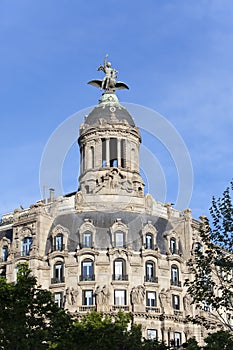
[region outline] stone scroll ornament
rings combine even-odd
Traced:
[[[91,85],[101,89],[101,90],[105,90],[105,92],[114,93],[116,89],[117,90],[124,89],[129,89],[129,88],[125,83],[120,81],[116,81],[118,72],[116,69],[112,68],[111,64],[108,60],[107,62],[108,55],[107,53],[104,59],[104,65],[100,65],[97,70],[99,71],[103,71],[105,73],[105,77],[101,80],[95,79],[97,80],[92,80],[87,83]]]

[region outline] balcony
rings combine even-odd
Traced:
[[[95,275],[94,274],[92,275],[80,275],[79,278],[80,281],[95,281]]]
[[[96,306],[94,305],[87,305],[83,306],[80,306],[79,309],[80,312],[83,312],[96,311]]]
[[[156,307],[148,306],[146,308],[146,312],[160,313],[160,308]]]
[[[183,316],[183,312],[179,310],[174,310],[174,315],[177,316],[182,317]]]
[[[51,284],[53,284],[64,283],[65,281],[65,277],[63,276],[59,278],[56,277],[52,278],[51,279]]]
[[[125,311],[129,311],[129,306],[123,305],[114,305],[112,308],[113,311],[117,311],[121,310]]]
[[[181,286],[181,281],[171,279],[170,282],[172,286],[182,287]]]
[[[113,280],[118,281],[128,281],[128,275],[118,274],[113,274],[112,277]]]
[[[144,276],[144,281],[147,282],[154,283],[158,283],[158,277],[152,276]]]

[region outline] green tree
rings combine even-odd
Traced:
[[[204,346],[203,350],[232,350],[233,348],[233,338],[232,334],[228,331],[218,331],[218,332],[211,334],[205,339],[206,346]]]
[[[194,275],[194,280],[188,282],[188,292],[192,297],[196,305],[201,307],[204,301],[211,312],[212,321],[207,317],[204,314],[196,318],[196,322],[202,323],[207,327],[216,327],[217,325],[225,327],[229,330],[233,331],[230,314],[233,312],[233,281],[232,277],[233,265],[233,208],[231,196],[233,185],[231,181],[231,186],[225,190],[221,198],[216,199],[213,196],[212,205],[210,209],[211,219],[210,223],[206,217],[202,217],[202,221],[200,225],[200,235],[203,245],[203,249],[196,249],[194,260],[190,261],[190,267]]]
[[[19,265],[16,283],[7,283],[4,278],[0,278],[0,349],[9,350],[42,350],[47,349],[49,343],[59,342],[61,339],[66,338],[67,332],[71,325],[71,320],[69,316],[65,314],[64,310],[58,308],[54,302],[51,293],[36,286],[36,278],[31,273],[26,264]]]

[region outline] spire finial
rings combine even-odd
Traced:
[[[105,92],[113,93],[118,89],[129,89],[129,87],[124,83],[119,81],[117,82],[116,80],[118,71],[111,66],[111,62],[107,61],[108,55],[107,53],[104,59],[104,65],[100,65],[97,70],[100,71],[100,70],[104,72],[105,73],[105,77],[101,80],[92,80],[87,83],[91,85],[92,85],[101,89],[101,90],[105,90]]]

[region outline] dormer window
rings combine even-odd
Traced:
[[[63,249],[63,235],[61,234],[57,234],[59,235],[55,236],[54,241],[54,250],[57,251],[62,251]]]
[[[170,250],[171,254],[177,254],[176,241],[176,239],[175,238],[171,238],[170,241]]]
[[[21,256],[29,256],[31,248],[32,242],[32,237],[27,237],[23,238],[23,239],[21,243]]]
[[[118,232],[115,232],[115,247],[119,248],[123,248],[125,244],[124,233],[120,231],[116,231]]]
[[[153,249],[153,235],[151,233],[147,233],[145,239],[145,248],[148,249]]]
[[[83,233],[83,248],[92,248],[92,233],[89,231],[87,231]]]

